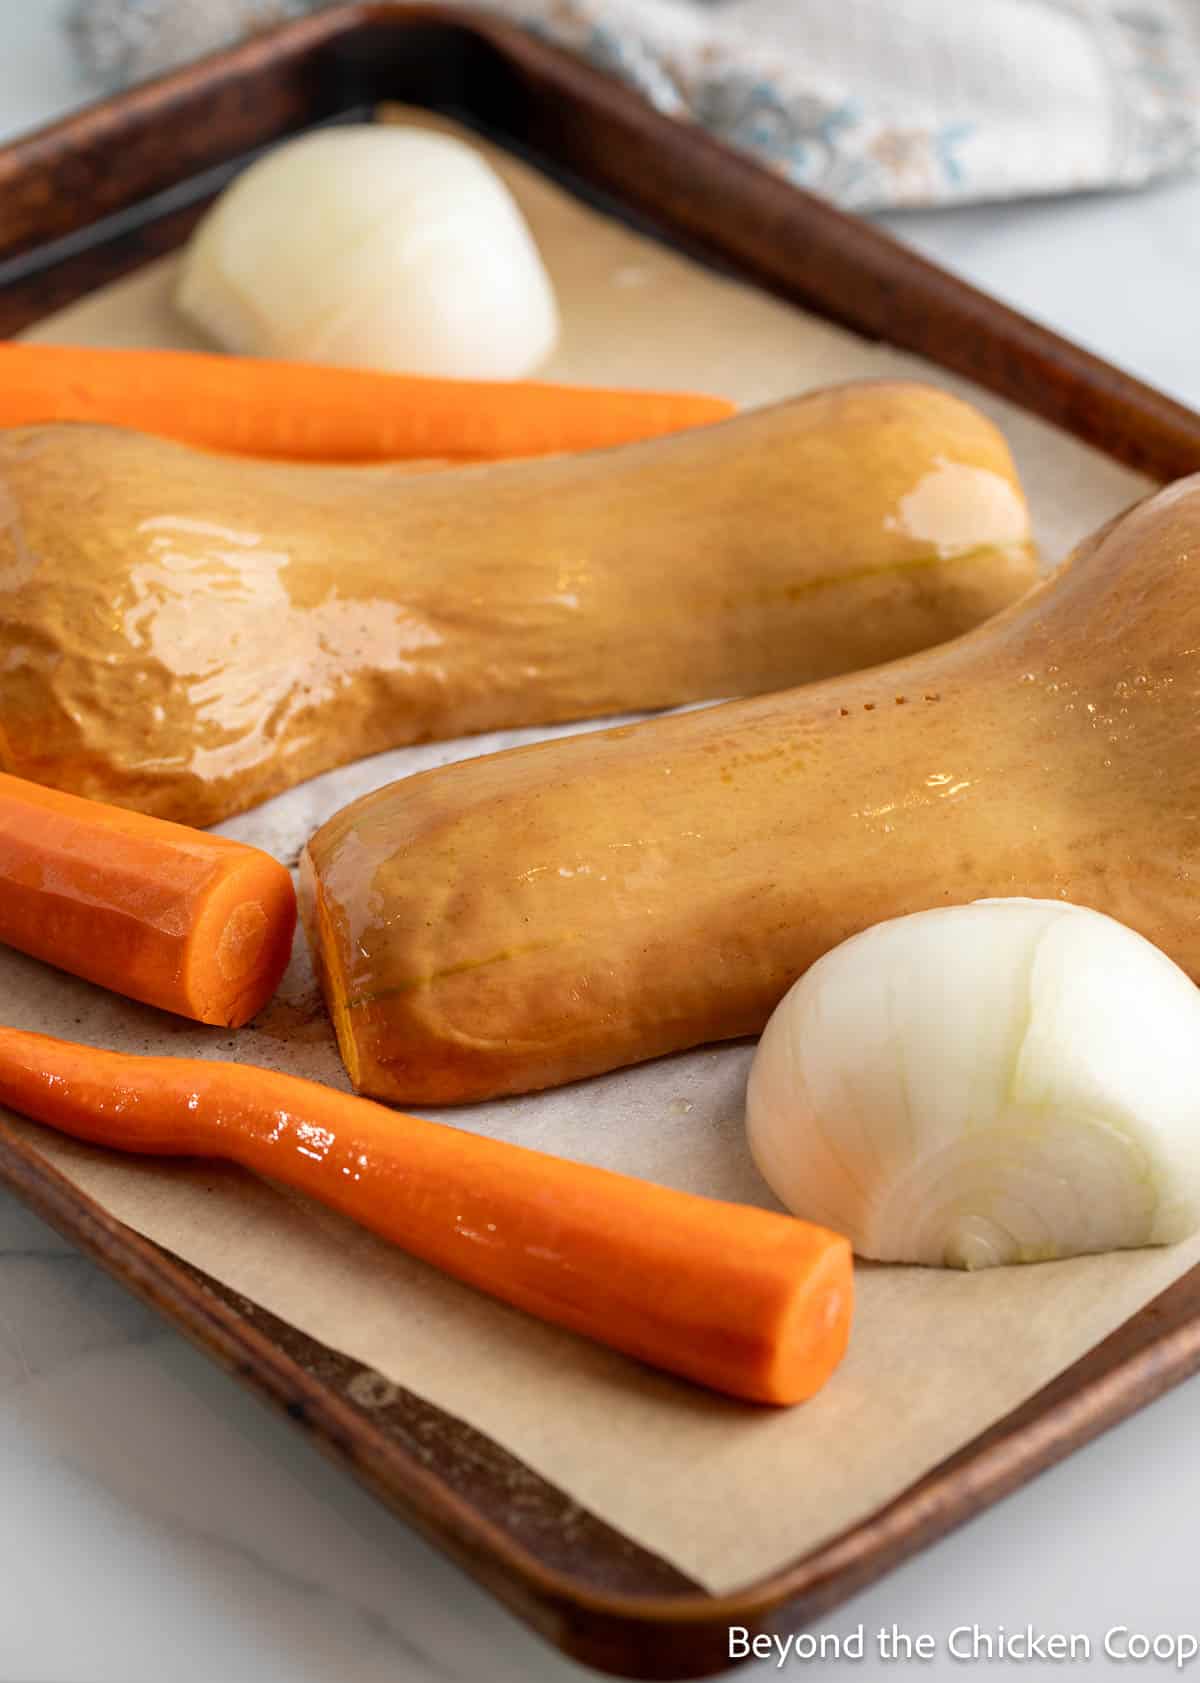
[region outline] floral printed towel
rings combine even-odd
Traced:
[[[940,204],[1143,184],[1200,157],[1200,0],[490,0],[490,7],[559,42],[631,84],[660,109],[703,126],[767,161],[793,180],[857,209]],[[92,74],[112,87],[138,80],[254,29],[310,8],[304,0],[78,0],[70,24]]]

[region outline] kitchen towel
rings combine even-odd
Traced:
[[[628,82],[661,110],[702,125],[802,184],[856,210],[937,205],[1104,188],[1132,188],[1185,167],[1200,157],[1200,0],[594,0],[492,0],[484,6],[556,41]],[[138,81],[245,34],[313,8],[307,0],[76,0],[70,25],[90,74],[110,88]]]

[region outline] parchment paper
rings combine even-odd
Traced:
[[[862,1266],[851,1356],[819,1398],[794,1411],[761,1411],[720,1399],[510,1311],[438,1275],[302,1199],[228,1168],[123,1160],[15,1120],[11,1125],[116,1215],[270,1310],[482,1429],[602,1517],[719,1593],[775,1569],[890,1498],[1046,1382],[1200,1258],[1200,1245],[970,1275]],[[520,164],[497,158],[532,222],[562,301],[567,332],[547,375],[566,379],[702,387],[754,404],[856,374],[914,373],[962,391],[991,412],[1010,435],[1050,558],[1146,489],[1144,482],[1059,433],[921,363],[854,338],[746,287],[720,278],[586,209]],[[743,1144],[741,1120],[749,1046],[691,1053],[552,1093],[453,1112],[457,1124],[705,1193],[771,1205]],[[346,1086],[301,941],[278,1001],[236,1039],[125,1002],[14,954],[0,952],[0,1011],[6,1021],[118,1048],[243,1059]],[[397,776],[538,735],[524,731],[388,754],[330,774],[224,827],[292,861],[313,827],[350,798]],[[170,261],[66,311],[30,337],[97,343],[195,344],[169,311]]]

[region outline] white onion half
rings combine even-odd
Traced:
[[[773,1190],[793,1213],[846,1233],[861,1256],[882,1260],[971,1268],[1173,1242],[1200,1228],[1200,994],[1183,971],[1146,939],[1101,913],[1061,902],[1009,898],[923,912],[874,926],[825,955],[790,990],[767,1025],[750,1070],[746,1126],[755,1161]]]
[[[241,174],[200,223],[184,254],[175,300],[182,313],[225,349],[239,353],[443,377],[503,379],[527,376],[548,356],[558,335],[558,315],[552,288],[531,234],[512,196],[491,166],[470,145],[445,134],[369,123],[314,132],[282,144]]]

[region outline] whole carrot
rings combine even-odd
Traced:
[[[728,417],[736,406],[723,399],[698,395],[561,386],[539,383],[458,381],[183,351],[103,348],[0,342],[0,427],[59,421],[86,421],[120,425],[222,452],[291,459],[358,462],[415,457],[477,460],[602,448],[703,425]]]
[[[134,999],[211,1024],[240,1027],[273,995],[290,955],[296,920],[295,894],[288,870],[271,856],[245,844],[0,774],[0,942]]]
[[[773,1404],[793,1404],[821,1388],[846,1347],[852,1307],[852,1258],[845,1238],[788,1216],[694,1196],[400,1113],[307,1081],[240,1064],[122,1055],[0,1026],[0,1102],[75,1137],[128,1152],[216,1156],[297,1188],[437,1267],[525,1311],[734,1396]]]

